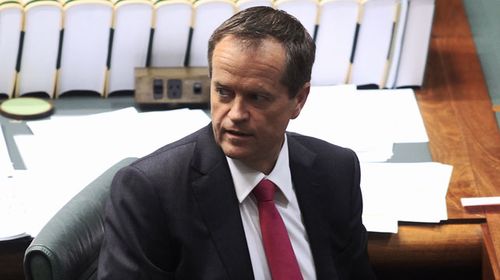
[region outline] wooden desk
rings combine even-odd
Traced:
[[[0,242],[0,279],[5,280],[20,280],[24,279],[23,266],[22,267],[23,261],[24,252],[29,245],[32,239],[29,237],[25,238],[19,239],[13,241],[5,242]]]
[[[460,197],[489,196],[500,196],[500,135],[467,19],[462,0],[437,0],[424,87],[417,91],[417,100],[422,113],[430,141],[430,149],[433,160],[453,165],[454,169],[447,196],[448,222],[437,225],[405,224],[400,226],[398,235],[370,234],[369,253],[375,268],[382,278],[405,279],[437,279],[477,279],[482,275],[483,279],[500,279],[500,208],[480,208],[468,210],[461,207]]]

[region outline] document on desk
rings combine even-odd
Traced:
[[[94,179],[94,174],[98,173],[95,168],[91,171],[79,172],[72,172],[52,170],[35,171],[21,170],[15,170],[13,176],[0,179],[0,241],[10,240],[27,236],[35,237],[42,228],[54,215],[61,208],[85,186]],[[83,170],[77,168],[75,170]]]
[[[446,196],[452,172],[452,166],[435,162],[420,162],[416,163],[361,163],[361,186],[364,206],[363,221],[368,231],[383,232],[397,232],[397,221],[429,223],[437,223],[447,219]]]
[[[198,129],[209,123],[210,119],[203,110],[195,110],[183,109],[167,111],[139,113],[131,108],[111,112],[85,116],[54,117],[47,121],[35,121],[27,123],[34,135],[18,135],[14,137],[26,167],[28,171],[26,175],[17,179],[30,188],[30,195],[23,197],[29,207],[28,227],[25,231],[35,236],[43,226],[59,209],[90,182],[115,163],[126,157],[141,157]],[[42,203],[50,198],[51,204]]]
[[[26,209],[25,201],[23,199],[26,193],[17,180],[16,180],[23,171],[15,171],[9,155],[8,150],[4,136],[2,127],[0,127],[0,241],[10,240],[27,236]]]
[[[47,152],[37,151],[28,145],[19,149],[28,169],[45,164],[46,160],[43,154],[57,156],[77,158],[82,155],[84,159],[95,157],[108,158],[114,161],[129,156],[141,157],[166,144],[174,141],[206,125],[211,119],[201,110],[194,110],[184,109],[156,112],[139,113],[132,108],[106,113],[84,116],[57,117],[47,121],[28,122],[28,125],[32,131],[38,145],[46,147]],[[24,141],[16,137],[16,141]],[[63,151],[69,153],[64,156]],[[57,164],[54,159],[52,164]],[[54,151],[48,151],[51,147]]]
[[[384,161],[392,156],[392,143],[389,133],[389,128],[384,114],[378,114],[373,108],[357,102],[357,91],[355,87],[341,87],[340,88],[336,87],[312,87],[307,101],[298,118],[291,121],[289,125],[288,130],[315,137],[322,139],[328,142],[353,149],[358,155],[362,161]]]
[[[384,162],[393,156],[393,143],[406,143],[429,142],[424,125],[413,91],[409,89],[399,90],[358,90],[354,87],[324,86],[326,87],[312,87],[307,101],[299,117],[290,122],[289,130],[319,138],[331,143],[350,148],[355,151],[362,162]]]
[[[380,114],[385,114],[385,120],[389,122],[389,129],[391,134],[391,138],[394,143],[419,143],[428,142],[429,140],[421,114],[416,99],[414,91],[411,89],[381,89],[377,90],[357,90],[358,98],[358,102],[372,107]]]
[[[25,175],[26,171],[24,170],[14,170],[9,177],[1,176],[0,179],[0,241],[4,241],[29,236],[28,230],[29,224],[28,203],[25,198],[29,196],[29,191],[18,179]]]

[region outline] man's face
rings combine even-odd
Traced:
[[[280,83],[284,70],[285,62],[285,51],[281,44],[272,39],[266,39],[257,47],[243,47],[240,40],[232,36],[227,36],[218,43],[214,49],[212,61],[211,98],[211,110],[214,134],[216,141],[222,148],[226,156],[240,160],[250,167],[267,174],[272,170],[284,140],[284,133],[290,119],[297,117],[307,97],[309,90],[309,85],[303,87],[295,98],[289,98],[287,87]]]

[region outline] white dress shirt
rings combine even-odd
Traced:
[[[254,276],[256,280],[271,280],[271,276],[262,242],[257,202],[252,193],[253,188],[265,177],[275,183],[278,187],[279,191],[276,192],[275,199],[276,206],[286,226],[302,275],[305,280],[312,280],[316,279],[314,264],[307,234],[304,227],[301,214],[293,186],[289,165],[289,160],[287,139],[285,134],[285,140],[274,168],[268,176],[264,174],[248,167],[239,161],[226,157],[229,165],[239,203],[240,211],[253,269]]]

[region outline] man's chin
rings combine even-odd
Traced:
[[[244,154],[238,153],[224,152],[226,156],[232,159],[239,160],[243,160],[249,156]]]
[[[239,148],[229,147],[224,147],[223,145],[222,149],[225,155],[230,158],[238,160],[243,160],[246,158],[248,158],[251,153],[248,150]]]

